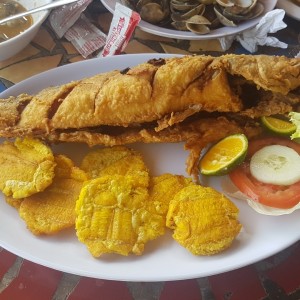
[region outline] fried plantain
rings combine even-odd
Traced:
[[[88,179],[84,171],[75,166],[71,159],[63,155],[56,155],[55,158],[56,165],[55,170],[55,176],[52,184],[42,192],[23,199],[20,204],[19,211],[20,216],[26,223],[29,230],[36,235],[45,234],[52,234],[75,225],[75,205],[84,181]]]
[[[95,178],[104,175],[112,175],[116,174],[121,175],[128,175],[133,173],[137,174],[144,175],[148,174],[148,169],[144,163],[142,155],[136,151],[128,148],[124,146],[115,146],[113,147],[101,148],[96,150],[90,151],[83,159],[81,164],[81,168],[87,173],[90,178]]]
[[[192,185],[184,188],[176,194],[173,200],[171,200],[168,212],[166,226],[174,230],[173,237],[176,241],[195,255],[211,255],[222,251],[229,247],[240,231],[242,226],[238,220],[238,208],[226,197],[217,191],[209,187],[204,187],[197,185]]]
[[[169,206],[170,201],[173,199],[177,192],[178,192],[183,188],[189,185],[194,185],[192,179],[185,177],[181,175],[175,175],[166,173],[159,176],[155,176],[150,179],[149,190],[149,201],[150,209],[154,209],[157,213],[165,217],[167,213]]]
[[[23,200],[22,198],[16,199],[10,196],[5,196],[4,194],[4,196],[6,203],[7,203],[11,206],[17,209],[17,210],[19,209],[21,204]]]
[[[116,253],[127,256],[131,253],[138,255],[142,254],[146,242],[155,238],[158,236],[158,230],[164,226],[163,218],[158,214],[150,212],[147,208],[147,203],[149,200],[148,185],[145,179],[140,178],[144,176],[135,175],[105,175],[87,182],[84,186],[76,203],[76,230],[79,241],[85,244],[90,252],[95,258],[105,253]]]
[[[7,196],[13,196],[13,198],[21,198],[29,196],[38,192],[42,191],[51,184],[54,176],[54,171],[55,163],[53,153],[49,147],[39,140],[30,138],[21,139],[17,138],[14,143],[9,141],[6,141],[0,145],[0,162],[1,166],[0,179],[0,190]]]

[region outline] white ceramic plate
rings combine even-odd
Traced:
[[[175,30],[161,27],[151,24],[145,21],[141,20],[138,26],[144,31],[155,35],[167,37],[175,39],[194,40],[203,40],[219,38],[236,34],[253,27],[257,24],[264,14],[270,11],[275,7],[277,0],[259,0],[264,4],[265,8],[264,13],[260,16],[254,19],[244,22],[240,24],[236,27],[223,27],[218,29],[212,30],[209,34],[203,35],[198,35],[191,32]],[[116,0],[100,0],[105,7],[113,14],[115,8]]]
[[[299,6],[295,4],[289,0],[278,0],[277,7],[281,9],[285,10],[286,14],[291,17],[295,19],[300,21],[300,6]]]
[[[174,241],[169,233],[162,237],[146,244],[145,253],[141,256],[135,256],[123,257],[115,255],[109,255],[102,258],[96,259],[91,256],[84,245],[77,241],[74,230],[68,230],[63,233],[50,237],[36,237],[29,232],[15,209],[6,204],[4,200],[0,198],[0,245],[10,251],[33,262],[63,271],[84,276],[106,279],[133,281],[163,281],[201,277],[221,273],[248,265],[271,255],[285,248],[299,240],[300,236],[300,210],[290,215],[276,217],[264,216],[255,212],[242,201],[233,200],[240,209],[240,220],[244,227],[241,233],[230,248],[218,255],[207,257],[198,257],[193,255]],[[147,60],[154,57],[164,57],[168,55],[158,54],[142,54],[136,55],[117,56],[90,60],[59,67],[28,79],[12,87],[1,94],[0,98],[4,98],[21,93],[34,93],[45,87],[58,84],[114,69],[122,69]],[[179,174],[185,174],[185,161],[188,153],[183,150],[183,144],[139,144],[131,146],[142,152],[153,175],[169,172]],[[62,153],[66,153],[78,161],[87,150],[86,146],[68,143],[56,146],[55,151]],[[219,181],[215,177],[209,184],[220,190]]]

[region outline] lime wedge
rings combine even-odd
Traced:
[[[295,132],[296,130],[296,125],[295,125],[291,122],[287,120],[285,120],[278,118],[270,116],[265,116],[261,118],[262,125],[268,130],[272,132],[280,135],[289,136]]]
[[[248,148],[248,142],[247,137],[243,134],[234,134],[224,138],[210,148],[208,150],[203,156],[200,161],[199,168],[201,174],[206,175],[223,175],[228,173],[235,167],[244,161]]]

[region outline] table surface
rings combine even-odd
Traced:
[[[65,273],[32,263],[17,256],[0,247],[0,299],[20,299],[24,300],[63,299],[74,300],[78,299],[125,300],[146,300],[150,299],[171,300],[193,299],[197,300],[232,299],[269,299],[300,299],[300,240],[298,242],[279,253],[256,263],[236,270],[221,274],[200,278],[168,282],[122,282],[88,278]],[[71,43],[64,39],[57,39],[47,21],[46,21],[33,41],[21,52],[15,56],[0,63],[0,91],[31,76],[59,66],[83,60]],[[202,41],[175,40],[146,33],[137,28],[124,53],[141,53],[204,54],[223,55],[218,40]],[[259,47],[257,54],[282,55],[293,57],[300,51],[300,22],[286,17],[284,20],[288,26],[279,32],[275,36],[289,45],[287,49],[267,47]],[[87,14],[102,31],[107,34],[112,16],[99,2],[95,1],[88,8]],[[226,53],[248,53],[239,43],[234,43]]]

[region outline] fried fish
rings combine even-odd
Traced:
[[[204,141],[211,142],[218,139],[230,131],[223,127],[225,122],[234,133],[243,132],[250,137],[259,134],[261,130],[257,120],[262,116],[287,113],[298,108],[300,100],[300,59],[281,56],[253,55],[236,55],[230,54],[217,57],[200,55],[195,55],[152,60],[122,71],[112,71],[69,83],[61,86],[47,88],[35,95],[24,94],[6,99],[0,99],[0,137],[13,137],[30,135],[54,142],[83,142],[90,145],[101,144],[108,146],[128,144],[134,142],[171,142],[186,141],[186,149],[192,149],[187,168],[189,174],[195,173],[195,162],[199,157]],[[215,123],[221,123],[214,126],[209,135],[201,129]],[[195,147],[197,139],[200,144]]]

